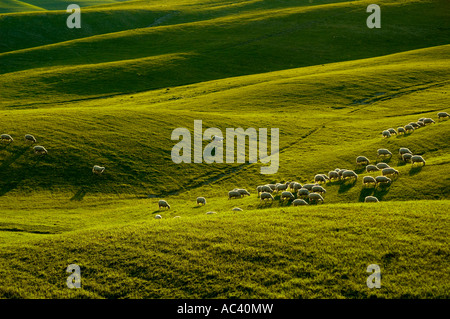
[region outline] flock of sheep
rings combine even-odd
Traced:
[[[47,149],[43,146],[39,145],[37,145],[33,147],[35,155],[47,155],[48,153]],[[1,135],[0,136],[0,142],[8,144],[8,145],[12,143],[14,140],[12,136],[8,134],[3,134]],[[105,169],[105,167],[97,166],[99,165],[93,165],[95,166],[91,169],[93,173],[99,175],[103,173]],[[32,144],[37,143],[37,139],[32,135],[30,134],[26,134],[24,139],[27,143],[31,143]]]
[[[325,174],[316,174],[313,183],[302,184],[298,182],[294,181],[272,184],[261,185],[256,188],[257,194],[261,202],[273,202],[274,198],[274,194],[280,194],[279,198],[281,202],[291,202],[293,206],[300,206],[312,204],[324,203],[324,195],[327,191],[323,186],[330,182],[345,182],[350,181],[355,183],[358,179],[358,175],[354,170],[337,168]],[[392,159],[393,153],[387,149],[382,148],[377,150],[377,159],[383,160],[375,164],[370,164],[370,160],[364,156],[358,156],[356,159],[356,165],[359,169],[365,167],[366,173],[373,173],[381,171],[381,175],[375,177],[368,175],[363,177],[362,181],[363,187],[368,188],[388,187],[399,176],[399,172],[382,161],[388,159]],[[400,127],[396,130],[390,129],[383,131],[382,136],[387,137],[399,134],[410,134],[416,129],[436,122],[430,118],[422,118],[415,122],[411,122],[404,127]],[[427,163],[421,155],[414,155],[407,147],[400,147],[397,154],[402,162],[409,163],[413,166],[418,165],[424,165]],[[245,189],[236,188],[228,192],[228,199],[242,198],[251,194]],[[159,200],[158,205],[159,209],[164,208],[170,209],[170,206],[166,200]],[[366,196],[363,202],[379,202],[378,198],[374,196]],[[437,114],[439,119],[449,119],[450,115],[446,112],[440,112]],[[206,199],[203,197],[198,197],[196,201],[197,205],[206,205]],[[162,218],[160,214],[155,216],[159,219]],[[242,210],[236,208],[232,210]]]

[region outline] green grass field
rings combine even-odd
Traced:
[[[217,0],[149,1],[78,1],[82,9],[82,29],[69,29],[65,26],[67,1],[29,1],[0,1],[0,134],[11,134],[13,143],[0,143],[0,298],[428,298],[449,298],[449,214],[450,120],[438,119],[437,112],[449,112],[450,64],[450,6],[448,1],[384,0],[376,2],[381,6],[382,29],[368,29],[366,7],[372,1],[221,1]],[[217,127],[225,134],[226,128],[280,128],[279,168],[276,174],[260,174],[261,163],[175,164],[171,158],[173,129],[184,127],[193,132],[195,119],[203,121],[203,129]],[[313,183],[315,174],[328,172],[340,167],[358,172],[357,182],[332,182],[325,184],[324,204],[297,207],[281,202],[277,193],[273,203],[261,203],[256,191],[258,185],[290,181]],[[400,172],[389,187],[366,188],[362,184],[363,176],[379,176],[356,167],[355,158],[362,154],[376,164],[378,148],[387,148],[394,154],[387,164]],[[417,121],[420,117],[431,117],[437,122],[405,135],[382,138],[381,131]],[[406,147],[427,161],[424,167],[415,167],[398,159],[398,148]],[[382,288],[368,289],[366,266],[377,263],[381,268]],[[82,289],[67,289],[68,264],[81,266]],[[47,156],[35,156],[32,145],[25,143],[24,134],[33,134],[48,151]],[[243,187],[252,194],[248,197],[228,200],[228,191]],[[93,164],[107,167],[100,177],[91,173]],[[169,201],[171,210],[157,209],[160,198]],[[367,195],[377,196],[379,203],[363,203]],[[207,198],[204,208],[195,204],[199,195]]]

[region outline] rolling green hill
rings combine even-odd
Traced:
[[[176,0],[170,1],[82,1],[82,29],[70,30],[65,27],[65,1],[39,1],[42,12],[0,13],[0,91],[0,134],[10,134],[15,141],[0,145],[0,298],[448,298],[449,152],[450,120],[438,120],[437,112],[449,112],[450,64],[449,1],[378,1],[382,9],[382,29],[368,29],[365,24],[367,1],[261,1]],[[279,169],[275,175],[260,174],[261,163],[176,164],[171,160],[172,131],[177,128],[194,129],[194,120],[202,120],[203,130],[214,127],[225,133],[226,128],[280,128]],[[262,203],[255,192],[258,185],[290,181],[312,183],[315,175],[339,168],[356,170],[358,181],[325,183],[324,203],[300,208],[281,202],[277,193],[273,203]],[[389,187],[366,188],[362,183],[363,176],[379,176],[381,172],[368,174],[354,163],[357,156],[364,155],[376,164],[378,148],[388,148],[394,155],[387,163],[400,172]],[[380,132],[416,121],[421,117],[432,117],[436,123],[418,129],[410,134],[383,139]],[[81,266],[83,290],[70,290],[65,287],[66,267],[73,262]],[[369,291],[365,283],[367,266],[374,263],[382,266],[383,288]],[[398,159],[398,148],[406,147],[426,160],[426,165],[418,168]],[[35,156],[32,145],[25,143],[24,134],[33,134],[48,151],[47,156]],[[227,192],[237,187],[250,190],[250,197],[228,200]],[[164,198],[172,205],[169,211],[158,210],[158,200]],[[92,175],[93,164],[107,167],[101,176]],[[362,203],[367,195],[377,196],[379,204]],[[207,197],[206,207],[199,207],[194,200],[199,196]],[[2,8],[13,1],[0,1]],[[231,211],[237,205],[243,212]]]

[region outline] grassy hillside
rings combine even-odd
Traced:
[[[44,8],[25,2],[17,0],[1,0],[0,3],[0,13],[4,13],[23,12],[42,11],[46,10]]]
[[[0,144],[0,298],[449,298],[448,271],[450,120],[438,120],[437,112],[449,112],[450,66],[449,1],[379,1],[382,11],[382,29],[368,29],[365,24],[368,1],[281,1],[157,0],[153,1],[81,1],[83,29],[70,30],[65,27],[65,1],[26,1],[41,6],[43,12],[0,13],[0,134],[10,134],[15,141]],[[171,157],[173,129],[185,127],[193,133],[194,120],[202,120],[203,130],[214,127],[225,133],[226,128],[280,128],[279,168],[276,174],[260,174],[261,163],[174,164]],[[327,182],[323,204],[296,207],[281,201],[278,193],[272,203],[262,203],[255,192],[258,185],[289,181],[312,183],[315,175],[339,168],[356,170],[357,182]],[[378,148],[388,148],[394,155],[387,163],[400,172],[389,187],[366,188],[362,183],[363,176],[379,176],[381,172],[368,174],[354,163],[357,156],[364,155],[376,164]],[[382,130],[403,126],[422,117],[430,117],[437,121],[410,134],[388,138],[381,137]],[[81,265],[83,289],[67,290],[65,269],[73,263]],[[426,166],[415,167],[398,159],[398,148],[406,147],[426,160]],[[381,265],[382,289],[367,289],[367,265]],[[49,153],[38,157],[24,140],[24,134],[33,134]],[[251,196],[228,201],[227,192],[237,187],[249,189]],[[162,197],[172,205],[170,211],[159,210],[157,203]],[[92,173],[93,164],[107,167],[100,177]],[[367,195],[377,196],[379,204],[362,203]],[[208,203],[200,208],[194,199],[205,195]],[[13,3],[0,0],[0,8]],[[236,205],[244,211],[231,211]]]

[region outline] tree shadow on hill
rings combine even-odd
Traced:
[[[389,192],[390,188],[389,186],[380,186],[376,188],[375,189],[372,196],[375,196],[379,200],[381,201],[385,195]]]
[[[9,167],[26,152],[29,150],[29,147],[23,147],[25,148],[20,148],[18,151],[14,152],[11,149],[11,151],[13,154],[5,159],[0,166],[0,170],[1,168],[3,170],[8,168]]]
[[[355,178],[353,181],[349,181],[343,182],[340,186],[338,190],[338,193],[343,193],[348,191],[353,187],[356,185],[357,180]]]
[[[364,202],[366,197],[374,194],[375,190],[375,188],[373,187],[371,188],[363,188],[360,193],[359,200],[359,202]]]
[[[409,175],[412,176],[417,174],[420,173],[423,167],[424,166],[412,166],[409,172]]]

